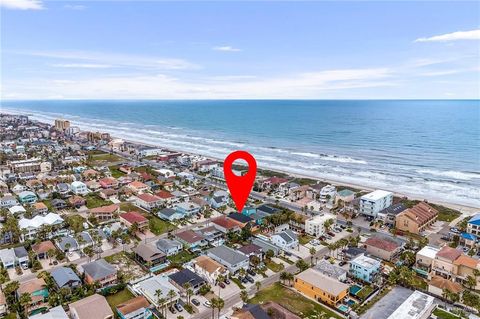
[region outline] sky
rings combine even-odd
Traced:
[[[5,100],[38,99],[426,99],[480,99],[480,2],[440,1],[352,1],[296,2],[277,1],[248,2],[154,1],[74,1],[0,0],[1,52],[0,97]]]

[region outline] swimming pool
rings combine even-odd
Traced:
[[[347,303],[350,307],[356,304],[356,302],[354,300],[350,299],[346,301],[348,302]]]
[[[354,285],[349,288],[350,294],[354,295],[358,295],[357,294],[362,288],[362,287],[358,285]]]
[[[340,310],[340,311],[345,313],[348,312],[349,308],[349,307],[345,305],[341,305],[336,309]]]

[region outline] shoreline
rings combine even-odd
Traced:
[[[430,197],[424,197],[413,194],[399,192],[389,187],[382,187],[381,189],[393,192],[394,196],[405,197],[415,200],[426,200],[432,203],[441,205],[450,208],[458,210],[463,214],[470,215],[479,211],[480,211],[480,207],[471,206],[464,204],[453,203]],[[349,187],[368,191],[372,191],[379,188],[331,179],[317,177],[306,174],[301,174],[279,169],[274,169],[258,165],[258,168],[261,169],[288,175],[289,177],[296,178],[307,178],[312,180],[325,182],[336,186]],[[159,144],[155,144],[127,139],[111,133],[111,138],[118,138],[130,143],[142,146],[160,148],[164,150],[198,156],[202,156],[206,158],[222,162],[223,158],[216,157],[209,155],[204,155],[200,153],[195,153],[179,149],[169,147],[165,147]],[[35,119],[35,121],[51,125],[50,122]],[[88,132],[85,130],[80,127],[81,132]],[[28,114],[34,116],[34,114]]]
[[[398,197],[407,197],[408,199],[421,201],[426,200],[431,203],[444,206],[448,208],[454,209],[459,211],[463,214],[470,215],[480,211],[480,208],[471,206],[452,203],[436,200],[437,199],[428,198],[397,192],[393,190],[385,188],[383,189],[391,192]],[[305,178],[321,182],[325,182],[335,186],[349,187],[366,191],[373,191],[377,188],[352,183],[348,183],[322,178],[322,179],[304,174],[293,173],[288,171],[268,168],[258,165],[258,169],[270,171],[288,175],[289,177],[298,178]],[[202,156],[208,159],[222,162],[224,159],[217,157],[208,156],[197,153],[188,152],[183,150],[169,148],[159,145],[136,141],[116,136],[112,136],[110,137],[124,140],[126,142],[142,146],[160,148],[166,151],[181,153],[197,156]]]

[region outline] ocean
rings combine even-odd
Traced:
[[[260,167],[387,190],[449,203],[480,207],[480,101],[476,100],[227,100],[142,100],[138,101],[128,100],[56,100],[52,101],[2,101],[1,112],[25,113],[38,120],[53,123],[55,118],[62,117],[70,120],[82,129],[105,131],[122,138],[220,158],[237,149],[247,150],[255,156]]]

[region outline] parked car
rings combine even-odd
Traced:
[[[194,306],[199,306],[200,304],[200,303],[197,299],[193,298],[194,299],[191,299],[192,304],[196,305]]]
[[[326,260],[330,259],[330,256],[329,255],[325,255],[324,258]]]
[[[245,277],[248,282],[253,283],[255,282],[253,278],[249,276],[247,276]]]
[[[241,280],[242,283],[246,283],[249,281],[245,278],[247,277],[243,277]]]
[[[175,303],[174,307],[179,311],[177,312],[182,312],[183,310],[183,306],[179,303],[177,303],[179,302]]]
[[[173,306],[170,306],[169,309],[172,314],[176,314],[177,312]]]
[[[225,288],[227,286],[222,282],[220,282],[219,285],[221,288]]]
[[[251,276],[255,276],[256,274],[253,270],[249,269],[248,268],[247,273],[251,275]]]
[[[229,285],[230,283],[230,281],[227,277],[224,281],[225,284]]]
[[[343,266],[348,262],[344,261],[341,261],[339,264],[339,266]]]
[[[205,306],[210,308],[211,306],[211,302],[208,300],[204,302],[204,304]]]

